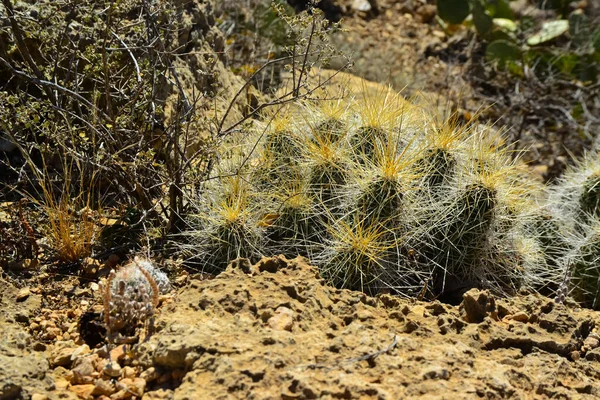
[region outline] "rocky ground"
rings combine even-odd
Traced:
[[[600,314],[571,305],[558,305],[548,298],[525,293],[510,299],[495,298],[485,292],[470,290],[459,306],[399,299],[385,294],[374,298],[361,293],[329,287],[305,259],[286,260],[282,257],[265,258],[254,266],[244,259],[233,261],[226,271],[213,279],[182,273],[175,283],[180,287],[162,299],[154,332],[135,345],[110,347],[110,358],[95,334],[102,328],[90,322],[101,301],[96,281],[78,285],[55,300],[57,289],[67,290],[75,281],[52,285],[39,280],[20,289],[0,280],[2,341],[0,345],[0,399],[213,399],[286,399],[511,398],[598,398],[600,394]]]

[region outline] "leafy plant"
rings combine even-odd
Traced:
[[[539,5],[556,9],[562,13],[563,18],[543,22],[536,30],[529,19],[516,20],[508,2],[504,0],[438,0],[438,15],[443,24],[457,24],[466,23],[474,26],[478,34],[485,42],[485,53],[488,61],[496,63],[503,69],[507,69],[516,75],[523,75],[523,68],[536,65],[538,71],[549,69],[584,82],[597,80],[598,68],[600,61],[600,26],[593,24],[591,20],[579,10],[575,11],[568,15],[564,2],[544,2]],[[559,42],[568,36],[573,45],[567,47]]]

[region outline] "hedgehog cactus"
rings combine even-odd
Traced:
[[[266,118],[267,124],[257,123],[256,135],[248,140],[248,147],[240,150],[244,165],[234,168],[243,191],[227,198],[226,178],[215,177],[201,197],[203,215],[193,234],[203,239],[201,246],[191,247],[211,259],[203,263],[222,270],[230,259],[240,256],[253,256],[272,252],[307,255],[315,261],[325,276],[337,285],[375,292],[386,289],[408,297],[423,292],[429,278],[433,278],[433,286],[427,288],[434,297],[463,288],[480,287],[506,293],[525,285],[541,284],[532,271],[544,272],[547,267],[535,229],[529,229],[537,206],[538,187],[531,184],[519,165],[504,149],[499,135],[492,134],[489,127],[477,132],[473,123],[460,127],[452,116],[441,123],[426,117],[422,111],[389,90],[356,98],[299,105],[279,118]]]
[[[216,273],[225,269],[229,261],[240,257],[249,258],[255,260],[261,257],[265,240],[265,233],[257,207],[255,194],[243,176],[222,172],[223,176],[213,180],[206,190],[206,195],[202,197],[202,201],[197,204],[198,212],[190,222],[195,228],[188,233],[189,242],[184,248],[184,253],[192,264],[196,265],[198,269],[204,272]]]

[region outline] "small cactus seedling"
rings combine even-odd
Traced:
[[[102,289],[104,312],[104,320],[109,334],[108,336],[109,342],[117,343],[135,340],[137,329],[147,322],[150,322],[156,310],[160,290],[155,280],[146,268],[150,263],[146,261],[138,262],[134,261],[110,273]]]

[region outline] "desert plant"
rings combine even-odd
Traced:
[[[596,217],[591,217],[590,221],[585,226],[585,230],[580,236],[572,251],[565,256],[563,260],[565,275],[567,279],[567,292],[578,302],[585,307],[600,310],[600,220]]]
[[[548,219],[556,226],[560,227],[552,231],[554,243],[564,244],[555,253],[559,261],[556,276],[556,281],[560,282],[564,293],[571,293],[575,299],[585,306],[596,309],[600,307],[599,298],[599,283],[600,275],[596,264],[598,260],[599,219],[599,194],[597,186],[600,182],[600,159],[596,151],[589,153],[581,159],[576,161],[550,190]]]
[[[286,168],[275,168],[265,175],[262,169],[246,166],[261,165],[269,158],[275,160],[285,152],[271,153],[272,141],[260,139],[249,140],[247,146],[256,149],[252,159],[242,158],[244,166],[230,168],[234,171],[243,171],[248,187],[257,187],[260,206],[248,211],[253,218],[247,229],[262,229],[267,238],[263,253],[276,252],[309,255],[318,265],[323,275],[337,285],[371,292],[390,290],[405,296],[417,296],[429,280],[429,296],[447,295],[470,287],[490,288],[498,293],[511,293],[524,286],[538,287],[554,276],[549,272],[541,241],[536,230],[531,229],[542,191],[526,174],[523,167],[506,148],[501,135],[495,134],[491,127],[459,124],[454,113],[443,119],[428,118],[424,112],[391,93],[382,90],[379,100],[366,96],[324,102],[322,111],[319,102],[299,104],[278,132],[289,132],[294,142],[294,152],[286,155]],[[364,136],[365,127],[376,129],[377,135]],[[261,136],[265,126],[256,126],[257,135]],[[263,245],[256,240],[250,247]],[[359,147],[356,137],[362,137]],[[250,150],[239,150],[248,155]]]
[[[158,276],[162,286],[166,288],[169,282],[153,265],[149,260],[137,258],[132,262],[112,271],[102,286],[103,315],[108,334],[107,338],[109,343],[128,343],[137,340],[137,330],[145,324],[148,329],[152,329],[152,319],[157,307],[161,290],[153,276]]]
[[[230,260],[242,257],[255,260],[261,256],[265,239],[264,227],[261,226],[256,195],[252,190],[245,177],[237,175],[231,176],[220,177],[209,183],[200,202],[196,202],[197,212],[190,221],[193,229],[185,233],[189,242],[184,245],[184,254],[190,266],[201,271],[215,273],[224,270]]]

